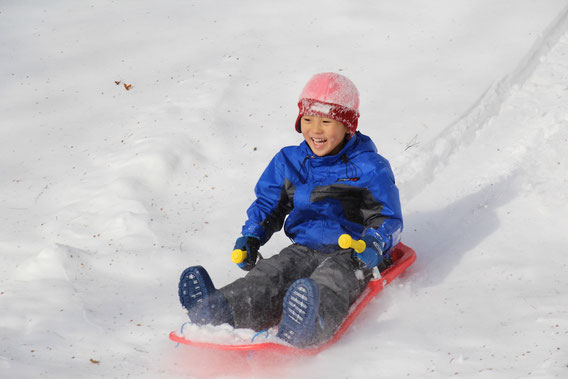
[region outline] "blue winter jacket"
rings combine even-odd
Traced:
[[[324,252],[338,249],[337,242],[339,236],[345,232],[357,239],[364,235],[371,234],[385,242],[385,252],[400,242],[400,236],[403,226],[399,196],[392,171],[387,160],[378,154],[375,146],[369,137],[357,132],[337,155],[320,157],[314,154],[304,140],[300,145],[286,147],[276,154],[260,178],[255,189],[256,199],[247,211],[248,219],[242,229],[242,235],[257,237],[263,245],[273,234],[284,226],[286,235],[294,242]]]

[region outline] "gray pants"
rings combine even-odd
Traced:
[[[320,295],[319,316],[323,318],[323,328],[318,339],[322,341],[332,336],[340,325],[347,314],[349,307],[360,295],[371,277],[371,270],[361,269],[358,261],[352,258],[352,249],[341,250],[331,253],[322,253],[301,245],[291,245],[272,257],[259,261],[247,275],[220,289],[227,300],[232,311],[234,324],[238,328],[248,328],[259,331],[278,324],[282,314],[282,302],[288,288],[296,280],[309,277],[319,285]]]

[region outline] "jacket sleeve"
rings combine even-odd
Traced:
[[[368,188],[379,205],[377,211],[371,213],[365,220],[365,229],[362,235],[370,235],[383,242],[383,251],[387,252],[400,242],[403,225],[402,215],[398,189],[396,185],[393,173],[386,159],[379,166],[375,172],[374,177]]]
[[[246,236],[250,236],[258,238],[262,245],[268,241],[274,232],[281,230],[284,223],[284,219],[291,210],[293,206],[288,194],[288,190],[291,184],[285,177],[285,173],[282,155],[281,151],[271,161],[261,176],[255,188],[256,199],[248,209],[247,214],[248,218],[242,229],[242,234]]]

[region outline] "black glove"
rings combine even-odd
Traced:
[[[258,251],[260,246],[260,242],[257,238],[248,236],[241,236],[236,240],[234,248],[235,249],[243,250],[247,252],[247,256],[245,260],[237,264],[240,268],[246,271],[250,271],[255,265],[258,257]]]

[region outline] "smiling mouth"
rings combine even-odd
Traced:
[[[312,137],[311,139],[315,146],[318,147],[323,146],[327,141],[327,139],[321,138],[314,138]]]

